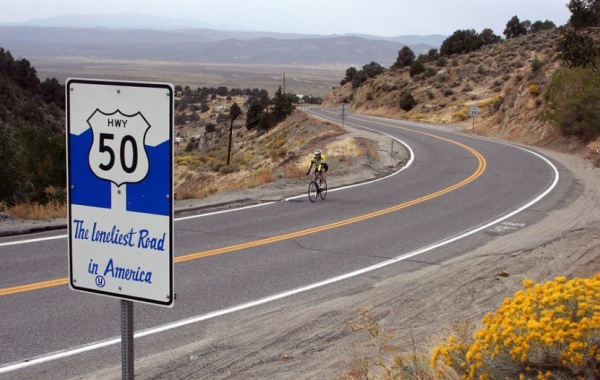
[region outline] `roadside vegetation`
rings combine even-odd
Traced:
[[[48,79],[42,82],[38,78],[35,70],[26,59],[14,59],[10,53],[0,47],[0,162],[0,210],[19,204],[36,204],[41,205],[56,201],[64,204],[66,171],[65,167],[64,100],[64,87],[55,79]]]
[[[563,275],[544,283],[535,283],[530,280],[523,280],[523,289],[506,299],[496,311],[488,313],[481,322],[465,321],[454,322],[447,336],[427,350],[418,347],[413,343],[409,350],[403,349],[400,354],[392,332],[386,331],[378,324],[376,311],[371,309],[360,309],[356,318],[348,323],[348,328],[367,336],[365,345],[358,348],[352,366],[337,380],[404,380],[425,379],[436,380],[459,379],[535,379],[540,380],[563,379],[600,379],[600,274],[592,278],[567,280]]]

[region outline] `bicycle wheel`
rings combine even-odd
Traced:
[[[318,195],[315,181],[311,181],[309,184],[308,189],[308,195],[309,199],[311,202],[315,202]]]
[[[320,185],[320,196],[322,200],[324,200],[327,194],[327,184],[325,180],[321,180]]]

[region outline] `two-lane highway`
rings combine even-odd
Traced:
[[[535,153],[518,147],[449,131],[445,128],[351,114],[345,123],[384,133],[408,146],[414,155],[408,167],[382,181],[331,191],[324,202],[310,203],[306,197],[228,212],[182,219],[175,222],[175,289],[177,297],[173,310],[136,303],[136,330],[154,334],[157,325],[163,330],[220,316],[224,313],[319,287],[326,290],[338,281],[351,281],[356,276],[388,266],[394,266],[394,273],[410,272],[428,265],[435,265],[493,239],[495,235],[487,232],[500,222],[515,221],[522,227],[534,223],[557,205],[560,194],[544,198],[560,183],[559,170],[550,161]],[[114,299],[71,291],[67,285],[67,238],[19,242],[0,240],[0,373],[19,378],[20,371],[31,371],[51,378],[51,372],[41,369],[45,360],[61,360],[76,353],[75,347],[84,350],[115,344],[120,333],[119,302]],[[310,109],[314,114],[335,119],[337,111]],[[330,183],[336,182],[333,168]],[[135,345],[143,345],[145,341],[138,339]],[[533,204],[536,212],[527,212]],[[406,261],[417,256],[422,259]]]

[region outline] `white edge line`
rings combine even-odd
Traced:
[[[533,151],[520,147],[516,147],[537,156],[546,162],[553,170],[555,174],[554,181],[542,194],[515,210],[497,219],[453,237],[438,242],[428,246],[364,268],[322,281],[246,303],[187,319],[144,330],[134,334],[134,338],[141,338],[214,318],[268,303],[321,287],[382,268],[441,247],[481,231],[510,217],[530,207],[541,200],[555,188],[559,180],[559,171],[548,159]],[[0,368],[0,374],[5,373],[48,362],[65,358],[87,352],[117,344],[121,342],[121,338],[112,338],[107,340],[94,343],[74,349],[67,350],[43,356],[23,362],[8,365]]]
[[[0,247],[24,244],[33,243],[58,239],[66,238],[68,236],[66,235],[60,235],[56,236],[41,238],[34,239],[22,240],[11,242],[0,243]]]

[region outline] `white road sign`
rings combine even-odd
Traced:
[[[124,299],[172,307],[174,298],[173,279],[173,85],[164,83],[123,82],[83,79],[69,79],[66,84],[67,98],[67,140],[69,224],[69,261],[70,285],[72,289]]]
[[[479,106],[477,105],[471,105],[470,110],[470,117],[474,117],[478,115],[479,113]]]

